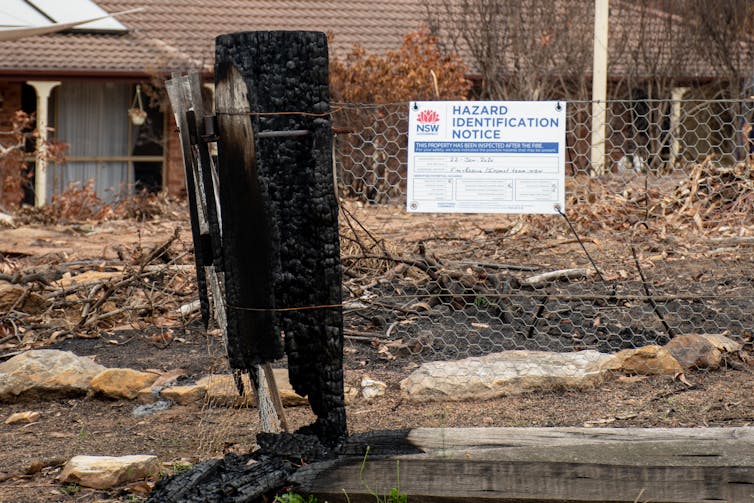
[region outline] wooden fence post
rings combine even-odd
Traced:
[[[205,200],[200,169],[199,160],[194,153],[190,132],[188,111],[194,112],[196,107],[201,105],[194,102],[194,97],[191,87],[191,78],[174,73],[171,80],[166,81],[166,88],[175,120],[180,132],[181,146],[184,162],[186,183],[195,256],[195,261],[202,318],[206,328],[210,318],[210,309],[208,297],[206,267],[212,265],[212,251],[210,247],[210,231],[204,203]]]

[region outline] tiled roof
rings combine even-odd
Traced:
[[[22,78],[35,75],[56,76],[116,75],[135,76],[153,75],[157,72],[201,68],[210,72],[213,64],[214,39],[218,34],[249,30],[318,30],[334,34],[331,53],[344,57],[356,43],[371,53],[380,54],[400,47],[404,35],[417,29],[427,17],[425,3],[429,0],[97,0],[97,4],[110,13],[143,7],[143,11],[128,14],[118,18],[130,30],[125,34],[67,32],[27,38],[12,42],[0,42],[0,76],[16,75]],[[650,76],[661,66],[683,77],[712,77],[716,73],[705,59],[686,46],[683,37],[676,38],[677,30],[689,28],[676,21],[668,31],[667,20],[678,16],[651,7],[642,16],[632,0],[615,0],[611,6],[609,56],[611,76],[637,75]],[[640,31],[660,34],[646,49],[653,53],[651,65],[632,57],[632,48],[639,49]],[[591,44],[592,19],[584,19],[582,28],[586,43]],[[564,0],[562,6],[568,10],[574,0]],[[667,31],[668,41],[661,41],[663,30]],[[466,61],[473,68],[475,62]]]
[[[399,47],[405,34],[417,29],[426,15],[422,0],[119,0],[98,0],[97,4],[110,13],[144,6],[144,11],[124,15],[118,19],[130,29],[124,34],[86,33],[59,33],[0,43],[0,75],[14,73],[21,75],[48,74],[149,74],[158,69],[167,71],[201,67],[210,71],[213,63],[214,38],[221,33],[252,30],[316,30],[333,33],[334,39],[331,50],[338,55],[345,55],[357,42],[369,52],[380,53]]]

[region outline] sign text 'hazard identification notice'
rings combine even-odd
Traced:
[[[521,213],[554,214],[558,208],[564,211],[565,187],[565,136],[566,120],[565,103],[552,101],[460,102],[411,102],[409,106],[409,134],[407,188],[407,208],[409,212]]]

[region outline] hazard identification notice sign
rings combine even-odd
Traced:
[[[565,141],[566,119],[565,103],[553,101],[522,101],[474,102],[470,101],[418,102],[409,103],[409,131],[407,189],[407,211],[414,212],[509,213],[552,214],[565,210]]]

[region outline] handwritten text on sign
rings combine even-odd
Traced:
[[[407,209],[411,212],[556,213],[556,204],[564,211],[565,179],[565,102],[522,102],[411,102],[409,110],[409,125]]]

